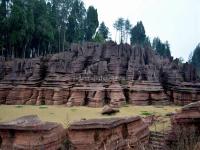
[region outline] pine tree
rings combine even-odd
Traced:
[[[197,68],[199,75],[200,73],[200,42],[196,47],[193,53],[192,60],[192,64]]]
[[[85,34],[84,36],[85,31],[84,33],[85,26],[84,22],[86,14],[86,10],[85,9],[84,4],[83,2],[79,0],[75,0],[75,2],[73,4],[71,14],[70,12],[71,17],[73,17],[75,21],[75,24],[74,28],[75,32],[73,36],[74,36],[74,41],[72,42],[82,42],[84,39]],[[68,31],[70,30],[69,28]]]
[[[98,32],[98,34],[101,34],[99,35],[103,38],[104,42],[107,38],[108,39],[109,30],[108,27],[107,28],[104,22],[102,22],[99,27]]]
[[[156,52],[160,55],[164,57],[171,57],[170,46],[167,40],[165,43],[161,43],[163,42],[157,37],[158,38],[154,38],[153,41],[152,45],[153,49],[155,49]]]
[[[99,26],[98,15],[97,10],[92,6],[90,6],[87,11],[87,15],[85,23],[85,38],[87,41],[91,41],[96,32],[97,27]]]
[[[145,41],[146,37],[145,30],[142,22],[141,21],[137,23],[131,30],[131,39],[130,39],[131,41],[131,45],[139,44],[143,45]]]
[[[132,26],[129,20],[127,20],[129,19],[125,20],[125,38],[126,44],[128,42],[129,34],[130,36],[130,31]]]

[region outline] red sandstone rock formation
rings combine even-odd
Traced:
[[[178,86],[180,82],[185,81],[189,82],[194,81],[197,77],[195,70],[191,65],[187,64],[180,66],[178,60],[174,60],[171,58],[164,58],[156,54],[151,48],[138,46],[131,47],[130,45],[124,44],[118,45],[113,42],[108,42],[104,44],[91,43],[73,44],[67,51],[42,58],[26,59],[14,59],[11,61],[5,61],[2,57],[0,60],[0,104],[43,104],[56,105],[67,104],[68,106],[77,105],[87,105],[93,107],[99,107],[105,104],[110,104],[116,107],[123,105],[126,101],[130,101],[130,103],[140,105],[146,105],[150,103],[155,104],[165,103],[166,96],[164,92],[173,93],[168,95],[172,99],[174,99],[175,103],[190,103],[188,102],[199,100],[199,93],[196,87],[191,86],[182,92],[181,91],[182,86]],[[180,96],[183,92],[193,93],[186,96]],[[149,81],[145,82],[138,83],[138,81]],[[126,93],[123,92],[127,89]],[[127,81],[124,83],[121,81]],[[129,85],[126,83],[132,83]]]
[[[198,149],[197,147],[199,146],[200,130],[200,102],[196,102],[185,106],[179,111],[172,116],[171,119],[172,127],[171,131],[167,140],[169,147],[173,146],[178,147],[184,149]]]
[[[184,82],[180,83],[179,81],[179,83],[171,85],[170,89],[171,93],[171,94],[173,98],[174,103],[178,105],[186,105],[190,103],[200,101],[200,84],[198,83],[192,83]]]
[[[200,130],[200,102],[196,102],[185,106],[181,109],[182,110],[176,113],[176,114],[172,116],[172,124],[175,125],[182,125],[186,127],[189,126],[195,126],[199,128]]]
[[[159,82],[146,82],[142,81],[144,82],[138,82],[134,84],[134,85],[130,87],[129,101],[131,104],[142,105],[159,104],[164,104],[168,103],[168,99],[165,93],[164,94],[164,89],[162,87]]]
[[[125,96],[123,92],[123,88],[119,85],[121,84],[116,84],[116,83],[111,85],[106,89],[108,93],[108,95],[110,98],[110,105],[113,107],[119,107],[125,104],[126,104],[126,100]]]
[[[144,123],[140,117],[132,117],[128,118],[123,118],[101,119],[96,119],[88,120],[72,123],[69,128],[68,135],[70,141],[75,149],[83,150],[94,149],[102,150],[105,149],[109,150],[118,149],[126,149],[130,148],[137,149],[139,145],[140,146],[144,145],[148,143],[149,134],[149,130],[147,125]]]
[[[38,149],[42,149],[55,150],[60,148],[65,136],[64,129],[60,124],[48,122],[41,122],[37,116],[24,116],[26,117],[22,117],[15,120],[0,124],[0,136],[2,140],[2,142],[0,148],[4,150],[9,150],[14,149],[19,150]]]

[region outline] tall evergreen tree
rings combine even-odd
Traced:
[[[0,46],[2,53],[1,51],[2,55],[4,55],[6,57],[8,56],[10,52],[9,47],[9,42],[8,44],[9,38],[8,40],[9,32],[9,20],[8,15],[9,17],[9,13],[8,9],[9,10],[8,6],[10,5],[8,5],[10,2],[10,0],[1,0],[0,3],[0,36],[1,34],[0,39]]]
[[[104,40],[108,39],[109,30],[108,27],[107,28],[104,22],[102,22],[99,27],[98,32],[103,38]]]
[[[91,41],[93,37],[96,32],[96,30],[99,25],[98,16],[97,9],[96,9],[92,6],[90,6],[87,11],[87,14],[85,22],[85,38],[87,41]]]
[[[125,21],[125,41],[127,44],[128,40],[128,39],[130,32],[132,26],[129,20],[127,18]]]
[[[91,41],[96,32],[98,25],[98,16],[97,11],[94,7],[90,6],[88,9],[87,13],[82,0],[16,0],[0,0],[0,55],[11,58],[11,56],[16,57],[34,57],[51,53],[59,52],[64,51],[67,45],[73,42],[81,42],[85,40]]]
[[[142,22],[140,21],[141,22],[137,22],[137,23],[131,30],[131,37],[130,42],[131,40],[131,45],[140,44],[144,44],[146,37],[145,30]]]
[[[67,26],[67,37],[66,37],[68,42],[72,43],[73,42],[77,39],[75,37],[76,31],[76,27],[78,26],[76,20],[73,16],[69,16]]]
[[[161,43],[163,42],[157,37],[158,38],[154,38],[153,41],[152,46],[154,50],[155,48],[155,51],[159,54],[164,57],[171,57],[170,46],[167,40],[165,43]]]
[[[197,69],[200,76],[200,42],[195,49],[193,53],[192,59],[192,63]]]
[[[85,26],[84,22],[86,14],[86,10],[85,9],[84,4],[83,2],[79,0],[75,0],[74,4],[73,2],[72,10],[70,14],[70,17],[73,17],[75,22],[74,25],[75,25],[73,30],[74,30],[74,35],[72,36],[75,36],[70,38],[75,40],[71,41],[73,42],[82,42],[84,39],[84,30]],[[66,34],[69,32],[70,28],[67,27],[67,31],[68,31]],[[69,38],[69,35],[68,36]]]
[[[52,42],[53,38],[54,38],[53,33],[53,28],[47,15],[48,15],[47,10],[46,4],[45,0],[39,0],[41,1],[36,1],[34,13],[35,23],[34,41],[34,43],[36,47],[37,51],[37,55],[43,55],[47,53],[49,43]]]
[[[25,52],[26,46],[25,48],[26,42],[26,33],[28,25],[26,16],[25,5],[23,1],[19,0],[13,0],[12,10],[10,15],[9,22],[10,29],[9,38],[9,43],[11,47],[12,51],[11,52],[12,57],[14,58],[14,56],[21,57],[25,57]]]
[[[120,43],[123,43],[124,41],[125,25],[125,21],[124,18],[118,18],[118,20],[116,20],[113,26],[116,30],[116,36],[118,31],[120,34],[119,39]]]

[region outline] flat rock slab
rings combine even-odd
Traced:
[[[42,122],[36,115],[32,115],[30,116],[26,116],[7,122],[1,123],[0,126],[0,136],[2,140],[1,147],[3,150],[7,150],[14,149],[18,150],[41,149],[55,150],[61,148],[64,140],[65,138],[65,129],[60,124],[56,123],[46,122]]]
[[[58,126],[58,124],[57,123],[47,122],[43,122],[39,119],[37,115],[31,115],[29,116],[24,116],[11,121],[6,122],[2,123],[0,123],[0,130],[4,129],[8,129],[9,130],[11,129],[16,130],[20,130],[27,131],[29,130],[34,131],[45,130],[43,131],[47,130],[50,130]]]
[[[130,147],[137,149],[137,143],[140,143],[140,145],[144,145],[148,143],[149,137],[149,132],[148,125],[144,123],[142,119],[137,116],[133,116],[135,117],[128,117],[130,118],[125,117],[119,118],[110,118],[96,119],[84,120],[77,122],[72,123],[69,128],[68,133],[69,140],[71,141],[72,145],[75,149],[82,150],[95,149],[102,150],[109,149],[107,150],[122,149],[130,149]]]
[[[123,118],[110,118],[94,119],[86,120],[82,120],[78,122],[75,122],[70,125],[69,129],[74,130],[76,130],[81,129],[79,130],[86,129],[106,129],[113,128],[120,125],[120,124],[132,122],[142,119],[138,116],[135,117]]]

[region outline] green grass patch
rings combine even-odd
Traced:
[[[154,115],[154,113],[146,111],[141,111],[141,115],[147,116]]]
[[[18,105],[14,107],[18,108],[23,108],[23,106],[21,105]]]
[[[143,117],[154,114],[157,116],[159,116],[164,119],[164,122],[166,119],[165,128],[171,124],[170,121],[170,117],[164,117],[169,113],[173,113],[181,107],[177,106],[163,106],[163,108],[158,108],[155,106],[141,106],[125,105],[125,107],[123,107],[119,108],[120,112],[115,114],[116,115],[108,116],[104,116],[101,114],[102,108],[98,108],[84,107],[83,106],[66,108],[67,107],[63,105],[59,106],[49,105],[34,106],[30,105],[0,105],[0,122],[5,122],[27,115],[38,115],[42,121],[55,122],[61,123],[64,127],[68,127],[68,124],[74,122],[74,121],[78,121],[84,118],[87,119],[117,117],[139,116]],[[163,129],[163,123],[161,122],[156,122],[156,130],[158,131],[162,131]],[[151,126],[151,130],[155,130],[155,126]]]
[[[72,112],[76,112],[78,110],[74,108],[71,109]]]
[[[39,109],[47,109],[49,107],[45,106],[40,106]]]

